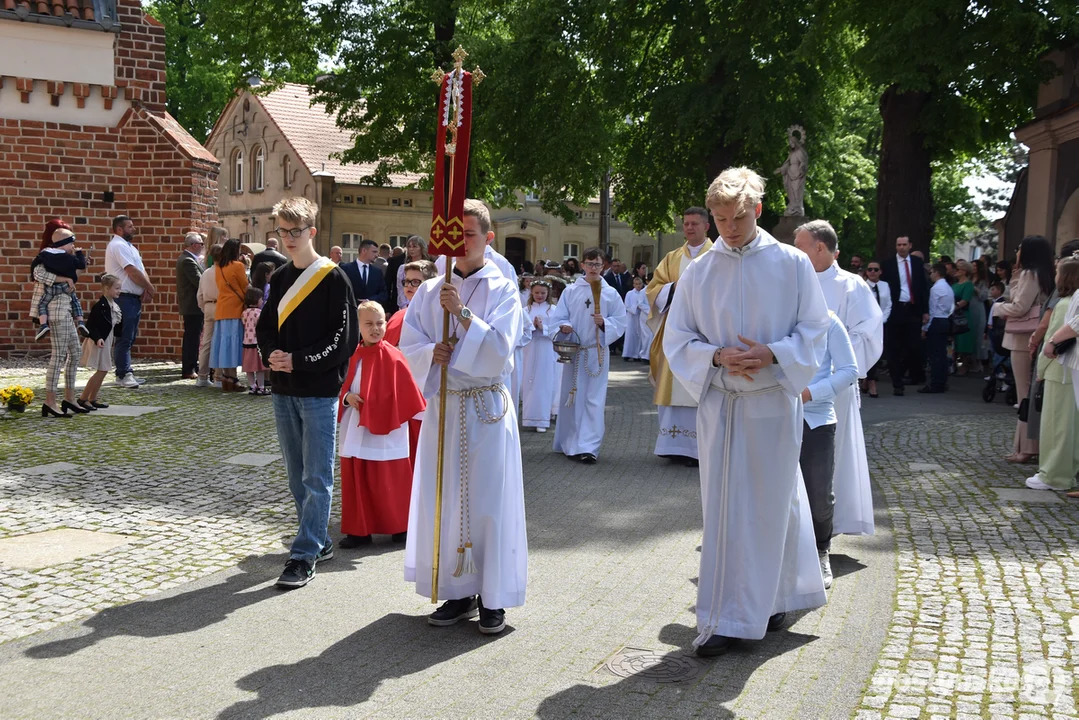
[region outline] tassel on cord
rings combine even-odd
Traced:
[[[474,563],[473,558],[472,546],[471,542],[466,542],[464,550],[464,574],[469,575],[474,575],[478,573],[478,571]]]
[[[715,633],[715,626],[707,626],[698,636],[693,642],[692,645],[694,649],[698,648],[707,642]]]
[[[464,574],[465,560],[465,549],[460,546],[457,550],[457,559],[456,566],[452,574],[453,577],[459,577]]]
[[[567,401],[565,405],[567,407],[572,407],[574,404],[576,389],[574,388],[569,392]]]

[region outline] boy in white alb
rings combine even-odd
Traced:
[[[506,627],[504,608],[524,605],[527,576],[527,540],[524,509],[523,476],[517,414],[508,393],[513,353],[521,338],[523,313],[516,283],[505,278],[496,265],[483,254],[492,235],[488,209],[478,200],[465,200],[463,222],[466,256],[456,259],[452,284],[446,284],[444,275],[423,283],[406,310],[400,346],[428,403],[422,424],[413,482],[405,556],[405,580],[414,583],[417,593],[430,598],[433,562],[436,470],[439,440],[441,366],[448,367],[438,596],[449,599],[427,618],[430,625],[448,626],[480,614],[479,632],[496,635]],[[450,312],[451,343],[442,343],[443,311]]]
[[[576,333],[581,345],[573,363],[564,365],[561,393],[561,407],[554,440],[554,450],[588,464],[595,464],[605,431],[604,414],[610,364],[610,346],[625,333],[627,319],[625,306],[617,291],[600,278],[605,256],[599,248],[590,248],[584,252],[582,266],[586,272],[563,292],[552,316],[548,334],[553,337],[561,333]],[[599,288],[599,308],[595,306],[597,283]]]

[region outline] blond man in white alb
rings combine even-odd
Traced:
[[[811,262],[803,253],[778,241],[757,226],[765,186],[759,175],[746,168],[730,168],[719,175],[709,187],[706,201],[721,238],[683,272],[666,322],[663,348],[673,373],[696,401],[704,525],[696,614],[699,635],[694,644],[700,656],[723,655],[738,638],[757,639],[783,626],[786,612],[823,605],[826,599],[807,498],[798,465],[803,419],[801,395],[823,360],[830,321],[824,297]]]

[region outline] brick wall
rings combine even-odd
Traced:
[[[100,295],[91,278],[103,270],[104,249],[111,236],[111,219],[120,213],[131,216],[136,226],[136,242],[157,293],[144,309],[134,353],[138,357],[179,359],[182,323],[177,313],[174,268],[186,231],[205,231],[217,222],[217,191],[218,163],[165,112],[164,29],[141,12],[139,0],[120,0],[118,10],[123,29],[116,39],[116,74],[114,92],[118,87],[133,104],[116,128],[79,125],[76,111],[71,124],[0,118],[0,211],[0,318],[0,356],[48,353],[48,342],[34,343],[29,304],[32,288],[28,266],[38,250],[45,222],[58,216],[72,225],[82,247],[91,250],[91,264],[76,288],[86,311]],[[102,195],[107,191],[114,193],[114,202],[106,203]],[[68,83],[69,92],[88,89]],[[102,87],[102,97],[111,91]]]

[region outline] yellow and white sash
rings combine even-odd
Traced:
[[[327,258],[319,256],[312,264],[308,266],[279,301],[278,308],[278,328],[280,329],[287,318],[309,295],[320,283],[337,265]]]

